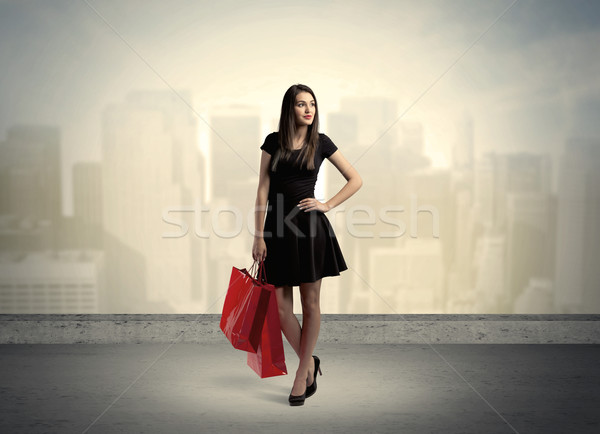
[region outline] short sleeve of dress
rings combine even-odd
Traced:
[[[266,137],[263,144],[260,148],[260,149],[264,150],[271,155],[272,155],[276,152],[278,145],[278,140],[277,142],[278,134],[274,132],[266,136]]]
[[[325,158],[329,158],[332,154],[336,152],[338,148],[328,136],[324,134],[322,134],[321,139],[321,153],[324,159]]]

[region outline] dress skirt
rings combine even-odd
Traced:
[[[267,249],[266,256],[264,263],[267,282],[276,286],[298,286],[302,283],[315,281],[327,276],[337,276],[342,271],[347,270],[347,266],[331,224],[323,212],[317,210],[305,211],[297,207],[295,203],[286,205],[281,202],[269,205],[266,215],[264,229],[264,238]]]

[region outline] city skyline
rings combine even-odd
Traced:
[[[595,54],[600,43],[600,5],[586,1],[476,2],[310,2],[298,6],[258,2],[233,9],[224,5],[185,1],[172,5],[149,1],[142,6],[115,2],[1,3],[0,52],[8,61],[0,88],[0,169],[1,305],[10,310],[38,306],[53,297],[51,306],[83,306],[103,312],[219,312],[219,294],[225,290],[231,266],[250,265],[250,234],[244,222],[254,202],[261,145],[268,132],[276,131],[282,95],[293,82],[311,85],[319,102],[321,127],[366,181],[358,194],[328,214],[351,268],[336,279],[324,279],[323,311],[334,313],[564,313],[576,313],[600,310],[599,278],[594,261],[600,240],[597,227],[600,162],[600,81],[600,58]],[[343,178],[325,161],[314,193],[323,200],[343,186]],[[349,216],[359,222],[349,228]],[[197,234],[212,229],[208,238]]]
[[[595,2],[518,2],[496,21],[512,2],[482,3],[469,1],[448,3],[440,1],[417,4],[410,2],[320,2],[275,6],[267,2],[230,9],[222,3],[206,8],[204,2],[181,2],[175,7],[147,1],[142,9],[132,4],[104,2],[93,6],[63,2],[28,4],[6,2],[1,4],[0,50],[9,61],[0,88],[0,132],[15,124],[57,125],[62,129],[64,214],[73,215],[70,166],[79,161],[100,161],[100,114],[103,107],[118,101],[131,90],[189,89],[192,97],[180,103],[206,120],[206,113],[221,105],[245,104],[257,109],[268,126],[278,117],[283,91],[294,82],[308,83],[315,90],[324,113],[338,110],[338,102],[345,97],[390,97],[397,101],[398,115],[407,120],[419,120],[426,126],[426,153],[439,162],[451,161],[454,122],[467,110],[475,122],[476,157],[489,150],[550,152],[555,164],[573,131],[597,137],[600,90],[596,77],[600,67],[594,48],[600,41],[600,33],[596,24],[600,8]],[[309,32],[300,36],[291,30],[305,12],[318,7]],[[310,59],[299,64],[297,58]]]
[[[585,258],[596,257],[592,224],[599,184],[589,181],[600,165],[598,141],[572,140],[556,168],[548,154],[487,152],[480,158],[474,158],[473,122],[463,118],[451,168],[434,167],[424,153],[424,126],[414,121],[400,121],[397,136],[390,135],[375,148],[367,139],[384,131],[387,119],[395,118],[393,101],[388,98],[352,98],[340,101],[341,112],[328,114],[331,134],[345,136],[344,154],[355,163],[365,182],[360,193],[328,214],[350,265],[350,271],[323,283],[329,295],[323,301],[324,311],[344,313],[383,313],[400,309],[411,313],[454,312],[508,313],[519,310],[539,312],[537,306],[573,313],[599,306],[594,270]],[[209,136],[207,153],[200,152],[197,140],[200,124],[165,91],[130,92],[122,102],[105,107],[103,121],[103,161],[74,165],[77,187],[77,216],[73,219],[48,211],[47,203],[58,204],[62,198],[56,187],[63,173],[58,173],[59,129],[19,126],[9,129],[8,139],[0,144],[4,193],[0,204],[3,213],[2,298],[4,305],[25,308],[28,299],[41,309],[51,292],[67,298],[47,304],[58,309],[77,296],[78,284],[64,274],[65,285],[45,286],[44,273],[57,274],[55,268],[68,269],[43,251],[49,248],[71,258],[71,270],[77,270],[77,254],[68,250],[101,250],[104,255],[90,254],[86,266],[95,282],[80,280],[87,297],[95,296],[100,313],[154,310],[162,312],[216,311],[232,265],[244,266],[249,260],[251,233],[249,219],[254,198],[258,154],[245,149],[261,137],[260,118],[241,111],[219,111],[207,118],[235,138],[236,148],[215,134]],[[330,164],[324,164],[315,193],[326,200],[344,184]],[[26,226],[14,232],[20,220],[30,218],[30,225],[46,222],[40,235],[32,238]],[[370,105],[374,118],[358,122],[362,114],[344,107]],[[559,196],[551,190],[552,172],[559,172]],[[35,281],[29,282],[25,267],[36,266]],[[236,128],[243,123],[255,136],[240,135]],[[47,258],[13,262],[11,251],[26,258]],[[38,175],[54,181],[36,187]],[[585,228],[589,244],[582,233],[570,238],[568,234]],[[582,269],[573,268],[573,258],[580,258]],[[23,245],[25,237],[38,241]],[[555,273],[564,284],[555,285]],[[369,158],[359,158],[369,149]],[[185,232],[170,231],[178,227]]]

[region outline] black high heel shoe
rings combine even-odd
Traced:
[[[313,396],[317,389],[317,382],[316,380],[318,371],[321,376],[322,374],[320,367],[320,360],[317,356],[313,355],[315,367],[314,372],[314,377],[313,382],[309,387],[308,385],[305,392],[306,398]]]
[[[305,392],[301,395],[292,395],[290,392],[289,398],[288,398],[290,406],[299,406],[304,405],[305,400],[306,396],[306,389]]]

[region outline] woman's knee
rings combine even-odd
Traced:
[[[315,313],[320,311],[320,285],[321,281],[319,279],[318,281],[301,285],[300,290],[301,300],[303,311],[310,313],[315,312]]]
[[[304,313],[316,313],[320,312],[320,306],[319,297],[318,293],[311,292],[309,293],[302,294],[301,298],[302,308]]]
[[[282,321],[293,315],[293,307],[291,306],[283,305],[285,306],[279,305],[278,308],[279,315],[280,321]]]
[[[277,289],[276,293],[279,315],[280,319],[284,319],[290,315],[293,315],[293,299],[290,287],[282,287]]]

